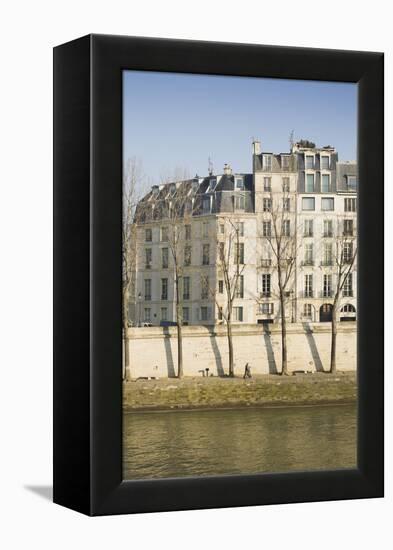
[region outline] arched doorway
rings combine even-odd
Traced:
[[[341,308],[340,313],[340,321],[356,321],[356,311],[355,307],[351,304],[346,304]]]
[[[333,306],[330,304],[324,304],[320,307],[319,314],[320,322],[331,322],[332,320],[332,312]]]

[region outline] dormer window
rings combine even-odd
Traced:
[[[175,194],[176,190],[176,184],[174,183],[173,182],[170,186],[170,192],[173,196]]]
[[[357,180],[356,176],[347,176],[347,186],[348,190],[352,191],[356,191],[357,189]]]
[[[203,213],[205,214],[210,213],[211,207],[211,198],[209,197],[204,197],[203,200]]]
[[[289,170],[289,163],[290,159],[289,155],[281,155],[281,164],[282,170],[286,171]]]
[[[192,192],[195,193],[196,193],[199,187],[199,181],[196,179],[195,178],[192,182]]]
[[[314,155],[305,155],[305,168],[308,169],[314,169]]]
[[[321,155],[320,159],[321,169],[322,170],[329,170],[330,166],[330,157],[326,155]]]
[[[215,178],[210,180],[209,185],[207,191],[208,192],[213,192],[217,184],[217,179]]]
[[[272,155],[268,154],[264,154],[263,157],[263,169],[267,171],[271,171],[272,167]]]
[[[235,178],[235,188],[238,190],[243,190],[244,188],[244,181],[243,177],[237,176]]]

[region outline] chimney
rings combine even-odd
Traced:
[[[228,164],[224,164],[224,169],[223,171],[225,175],[232,175],[232,170],[230,165]]]
[[[261,142],[258,140],[256,140],[254,139],[252,144],[253,148],[253,155],[260,155],[261,153]]]

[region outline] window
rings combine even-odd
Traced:
[[[323,265],[329,266],[332,265],[332,256],[333,258],[332,249],[332,243],[330,242],[326,243],[324,243],[323,252]]]
[[[184,249],[184,264],[185,266],[189,266],[191,265],[192,249],[190,245],[186,245]]]
[[[236,177],[235,180],[235,188],[240,190],[244,189],[244,181],[242,177]]]
[[[305,280],[304,293],[305,297],[312,297],[313,295],[313,276],[312,274],[308,274],[306,275],[305,276]]]
[[[314,156],[312,155],[305,155],[305,168],[308,169],[313,169],[314,167]]]
[[[312,219],[308,219],[304,221],[304,236],[307,237],[313,237],[313,221]]]
[[[151,279],[145,279],[144,282],[144,297],[145,301],[150,301],[151,299]]]
[[[153,229],[149,228],[145,230],[145,241],[147,242],[151,242],[152,240],[152,230]]]
[[[235,210],[244,210],[245,208],[245,199],[244,195],[243,195],[237,194],[239,195],[235,195],[234,200],[234,206]]]
[[[168,298],[168,280],[167,278],[163,278],[162,280],[161,278],[161,300],[167,300]]]
[[[345,198],[344,201],[344,208],[345,212],[356,212],[356,199],[354,198]]]
[[[183,322],[189,322],[189,307],[183,307],[182,310],[182,316]]]
[[[351,304],[346,304],[341,308],[341,312],[346,313],[354,313],[356,311],[354,306]]]
[[[239,264],[244,264],[244,243],[235,243],[235,247],[234,262],[236,265]]]
[[[315,198],[309,197],[304,197],[306,198],[302,198],[302,210],[305,211],[314,211],[315,209]]]
[[[324,170],[328,170],[330,166],[330,157],[325,155],[323,156],[321,156],[320,159],[321,169]]]
[[[263,211],[266,212],[271,212],[272,206],[272,200],[269,198],[264,198],[263,201]]]
[[[173,182],[170,186],[170,192],[173,196],[175,194],[176,190],[176,184],[174,183]]]
[[[313,265],[314,261],[313,260],[313,243],[306,243],[304,247],[304,254],[305,252],[304,259],[304,265]]]
[[[324,220],[323,229],[323,236],[326,237],[332,237],[333,235],[333,224],[332,220]]]
[[[183,277],[183,300],[189,300],[190,298],[190,277],[186,276],[188,277]]]
[[[218,290],[219,294],[223,294],[224,288],[224,282],[223,280],[219,280],[218,283]]]
[[[290,220],[284,220],[282,224],[282,235],[286,237],[289,237],[290,235]]]
[[[220,242],[219,244],[218,251],[220,260],[223,261],[225,260],[225,257],[224,242]]]
[[[330,192],[330,175],[328,174],[322,174],[321,179],[321,192],[326,193],[326,192]]]
[[[271,291],[271,274],[263,274],[262,277],[262,292],[263,296],[268,297],[270,297]]]
[[[164,248],[161,250],[162,258],[162,268],[164,269],[168,268],[168,248]]]
[[[223,223],[220,223],[220,234],[222,234],[223,235],[225,231],[225,227]]]
[[[286,211],[290,211],[290,198],[284,198],[283,201],[283,210]]]
[[[355,191],[357,190],[357,177],[355,176],[347,176],[347,186],[348,190]]]
[[[303,309],[303,317],[307,319],[312,319],[312,304],[304,304]]]
[[[216,178],[210,180],[208,189],[209,191],[213,191],[215,189],[217,182]]]
[[[314,174],[306,174],[305,188],[305,192],[307,193],[311,193],[314,192],[315,188],[314,183]]]
[[[321,203],[321,210],[324,211],[334,211],[334,198],[322,198]]]
[[[220,305],[218,308],[218,320],[223,320],[223,309]]]
[[[234,316],[234,320],[242,322],[243,320],[243,307],[234,307],[233,310]]]
[[[263,155],[263,169],[269,171],[271,171],[272,167],[272,156],[270,155]]]
[[[202,234],[203,238],[207,238],[209,234],[209,224],[204,222],[202,226]]]
[[[282,155],[281,158],[281,164],[282,170],[289,170],[290,158],[288,155]]]
[[[244,276],[242,275],[240,275],[237,282],[235,297],[238,298],[244,298]]]
[[[190,240],[191,238],[191,225],[185,225],[185,240]]]
[[[152,249],[150,248],[146,249],[145,250],[145,269],[149,269],[151,268],[152,260]]]
[[[348,274],[343,287],[343,296],[346,297],[351,297],[353,296],[352,279],[352,273],[350,273]]]
[[[145,308],[144,311],[144,322],[151,322],[151,309],[149,308]]]
[[[207,277],[202,277],[201,280],[201,299],[208,299],[209,295],[209,278]]]
[[[264,180],[264,191],[266,192],[270,192],[271,190],[271,177],[264,177],[263,182]]]
[[[353,220],[351,219],[344,219],[343,235],[346,236],[353,236]]]
[[[203,321],[207,321],[208,319],[208,307],[204,306],[202,306],[201,309],[201,320]]]
[[[244,236],[244,222],[236,222],[236,231],[238,232],[239,236]]]
[[[271,222],[269,221],[265,222],[263,222],[263,236],[266,237],[271,237]]]
[[[270,315],[272,315],[274,312],[274,304],[272,303],[263,303],[259,305],[259,310],[261,314]]]
[[[332,295],[332,275],[330,274],[324,274],[323,279],[323,297],[331,297]]]
[[[168,308],[165,307],[161,308],[161,319],[162,321],[166,321],[168,320],[167,309]]]
[[[168,240],[168,227],[162,227],[161,230],[161,241],[163,242],[167,242]]]
[[[203,244],[202,251],[202,265],[209,265],[209,259],[210,249],[210,245],[208,244]]]
[[[290,178],[288,177],[283,177],[282,180],[282,188],[283,192],[289,192],[290,190]]]
[[[352,242],[344,242],[343,247],[343,259],[344,263],[351,263],[351,262],[353,258],[353,246]]]
[[[211,205],[211,198],[209,197],[204,197],[203,200],[203,213],[206,214],[206,213],[210,213]]]

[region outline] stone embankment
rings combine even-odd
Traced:
[[[125,411],[162,410],[174,410],[255,407],[308,405],[349,403],[356,401],[357,395],[356,372],[345,372],[334,375],[326,373],[300,374],[290,376],[268,375],[256,375],[249,379],[237,378],[203,377],[186,377],[180,380],[175,378],[154,380],[139,379],[123,383],[123,402]]]

